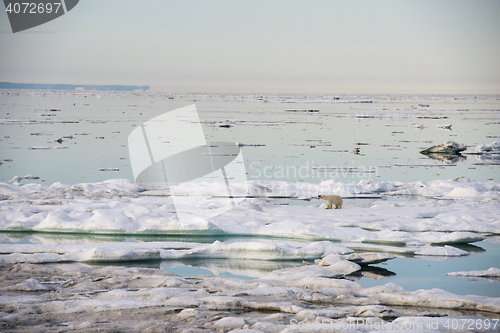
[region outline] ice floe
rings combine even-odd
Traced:
[[[66,149],[70,147],[64,146],[32,146],[34,147],[29,147],[30,150],[42,150],[59,149]]]
[[[342,256],[354,252],[343,245],[327,241],[311,242],[268,242],[258,241],[236,242],[226,242],[217,241],[209,244],[181,242],[117,242],[74,244],[60,244],[56,245],[42,244],[2,244],[2,249],[0,257],[0,262],[7,262],[11,263],[20,262],[40,263],[80,261],[85,262],[134,261],[143,260],[201,259],[235,259],[262,260],[297,260],[301,259],[312,260],[319,258],[327,258],[331,261],[330,255],[339,255],[337,261],[346,260],[360,263],[369,263],[386,261],[394,257],[374,254],[358,254],[354,256]]]
[[[425,247],[420,249],[415,252],[415,254],[420,255],[444,256],[461,256],[468,255],[468,252],[451,246],[445,245],[445,246],[441,248],[429,247]]]
[[[458,153],[467,149],[467,146],[453,141],[446,141],[446,142],[424,149],[419,152],[422,154],[437,153],[448,154],[458,154]],[[448,126],[451,127],[451,125]]]
[[[175,206],[168,194],[144,191],[134,183],[123,179],[109,180],[104,182],[67,185],[56,183],[50,186],[35,184],[21,185],[0,183],[0,231],[19,231],[72,232],[106,234],[206,234],[247,235],[285,237],[304,239],[398,244],[412,246],[421,246],[425,244],[451,244],[475,242],[485,238],[479,233],[500,233],[499,207],[500,187],[497,182],[477,182],[467,178],[458,178],[453,180],[406,183],[363,180],[356,184],[347,184],[333,180],[317,184],[255,181],[233,185],[232,193],[237,195],[238,188],[254,197],[243,199],[230,210],[223,209],[229,203],[226,198],[206,196],[205,189],[211,184],[183,184],[184,195],[176,197]],[[369,196],[412,196],[425,198],[417,201],[398,201],[376,200],[372,203],[363,205],[344,199],[344,210],[324,210],[316,196],[321,193],[338,194],[345,198]],[[311,200],[310,206],[284,206],[274,205],[267,200],[281,197]],[[190,215],[189,224],[176,217],[179,212]],[[211,193],[217,192],[216,186],[212,186]],[[224,187],[221,192],[228,193]]]
[[[494,153],[500,154],[500,141],[495,141],[488,144],[479,145],[475,147],[473,151],[469,153],[483,154]]]
[[[492,267],[487,270],[483,270],[479,271],[475,270],[476,271],[467,271],[453,272],[447,273],[448,276],[463,277],[491,277],[500,278],[500,269]]]
[[[356,268],[354,263],[342,260],[331,266],[303,266],[276,271],[255,280],[242,280],[214,276],[184,277],[155,269],[107,266],[100,268],[78,264],[56,265],[52,264],[42,265],[25,264],[1,265],[0,296],[2,331],[24,330],[59,331],[75,330],[148,331],[164,330],[186,332],[197,326],[197,331],[270,332],[302,332],[308,330],[318,330],[360,332],[406,330],[410,329],[414,332],[442,331],[451,326],[454,331],[460,331],[452,321],[472,320],[485,331],[497,331],[498,321],[490,319],[500,312],[500,299],[483,296],[463,296],[436,289],[409,292],[392,283],[366,289],[355,282],[334,277],[336,272],[346,273]]]

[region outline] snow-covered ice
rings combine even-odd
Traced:
[[[367,324],[426,322],[438,318],[432,314],[428,320],[422,312],[433,309],[441,315],[490,316],[500,313],[500,299],[486,296],[461,296],[437,289],[408,291],[392,283],[369,288],[345,278],[361,270],[363,266],[384,262],[400,255],[443,258],[469,255],[467,250],[456,248],[456,244],[472,243],[485,239],[484,234],[500,234],[500,184],[492,181],[480,182],[463,177],[454,179],[407,183],[366,180],[349,184],[331,179],[319,184],[255,181],[231,185],[231,193],[250,193],[231,210],[221,209],[228,200],[207,194],[217,192],[217,185],[208,183],[179,185],[175,206],[166,191],[145,191],[134,183],[123,179],[72,185],[55,184],[48,186],[37,184],[22,185],[23,176],[10,183],[0,183],[0,230],[12,232],[49,232],[123,235],[128,237],[146,235],[230,235],[234,238],[207,243],[173,241],[143,242],[138,241],[83,243],[36,238],[40,244],[2,244],[0,258],[0,318],[6,331],[35,326],[39,331],[94,330],[164,330],[183,331],[196,326],[201,331],[253,330],[263,332],[297,332],[306,325],[327,321],[331,325],[359,325],[351,331],[365,332],[374,331]],[[238,262],[243,266],[259,266],[258,262],[293,260],[292,266],[275,267],[255,275],[253,281],[217,276],[181,277],[163,270],[114,266],[100,268],[90,265],[155,260],[166,264],[181,260],[220,259]],[[316,198],[319,194],[338,194],[345,198],[342,210],[326,210]],[[282,206],[271,203],[274,198],[299,199],[309,204]],[[190,224],[183,224],[175,217],[178,212],[190,213],[193,218]],[[373,198],[369,200],[352,200],[359,197]],[[225,269],[212,270],[217,275]]]
[[[495,182],[478,182],[462,177],[457,179],[438,181],[406,183],[363,180],[357,183],[347,184],[333,180],[317,184],[255,181],[233,185],[231,191],[236,196],[242,191],[251,195],[230,210],[223,209],[227,202],[224,198],[207,196],[206,188],[211,187],[210,192],[217,193],[217,187],[208,183],[194,184],[183,184],[175,206],[168,195],[151,195],[130,181],[121,179],[67,186],[57,183],[50,186],[35,184],[20,185],[5,183],[0,184],[0,230],[32,230],[36,231],[128,234],[226,234],[289,237],[307,239],[324,239],[355,242],[382,242],[421,245],[428,243],[439,244],[468,243],[485,239],[480,233],[500,233],[499,207],[500,195],[500,185]],[[342,210],[324,210],[314,198],[324,193],[337,194],[346,197],[357,197],[376,194],[394,197],[410,195],[424,200],[408,201],[394,201],[376,200],[370,206],[347,201]],[[266,200],[275,197],[311,200],[311,206],[276,206]],[[191,219],[188,225],[176,217],[179,212],[189,214]],[[221,184],[221,193],[227,193],[225,186]]]
[[[500,141],[495,141],[490,143],[476,146],[470,153],[483,154],[494,154],[492,153],[500,154]]]
[[[268,260],[317,259],[330,254],[347,254],[355,250],[430,256],[461,256],[469,254],[452,246],[456,244],[472,243],[483,240],[486,234],[500,234],[499,204],[500,186],[495,182],[478,182],[465,178],[441,181],[407,183],[367,181],[363,180],[356,184],[346,184],[333,180],[317,184],[295,184],[283,182],[250,182],[233,186],[236,194],[241,186],[254,196],[245,199],[233,208],[218,215],[212,213],[227,203],[224,199],[204,196],[204,188],[209,184],[191,185],[191,193],[186,189],[185,196],[179,196],[175,207],[167,195],[152,195],[128,180],[120,179],[67,186],[57,183],[50,186],[35,184],[20,185],[21,177],[17,183],[0,183],[0,229],[6,231],[29,231],[131,235],[239,235],[263,237],[270,236],[284,238],[282,242],[250,242],[218,241],[212,244],[188,243],[112,243],[57,245],[46,244],[32,245],[3,245],[1,260],[7,262],[123,261],[192,258],[236,258],[242,254],[247,258]],[[404,201],[376,200],[370,204],[346,201],[342,210],[327,210],[317,201],[305,206],[286,206],[274,205],[267,200],[273,197],[306,198],[311,201],[320,193],[336,193],[344,196],[373,195],[421,197],[420,200]],[[190,224],[184,224],[175,217],[178,211],[188,212],[192,217]],[[290,239],[310,242],[297,244]],[[343,245],[324,241],[343,241]]]
[[[462,152],[463,155],[470,156],[474,157],[478,162],[474,165],[486,165],[484,166],[492,165],[496,165],[500,164],[500,141],[495,141],[485,144],[479,145],[475,147],[471,147],[472,149]]]
[[[435,153],[452,154],[458,154],[458,153],[467,149],[467,146],[453,141],[446,141],[446,142],[433,146],[430,147],[420,151],[421,154]],[[444,128],[451,128],[451,125],[438,125],[439,127]]]
[[[460,296],[437,289],[408,292],[391,283],[366,289],[354,281],[332,278],[333,272],[349,272],[355,264],[342,260],[331,266],[308,265],[277,271],[255,280],[242,280],[218,277],[182,277],[155,269],[106,266],[99,268],[78,264],[58,265],[54,264],[40,265],[27,264],[1,265],[2,277],[0,281],[0,315],[3,331],[34,330],[45,332],[78,330],[151,331],[170,331],[187,332],[196,327],[199,332],[242,330],[252,330],[260,332],[300,332],[314,324],[325,325],[323,329],[349,329],[353,332],[371,332],[374,326],[388,328],[414,321],[419,321],[445,328],[447,324],[444,316],[468,313],[471,317],[479,314],[485,331],[497,331],[498,323],[490,319],[500,312],[500,299],[483,296]],[[414,326],[415,332],[426,332],[429,326]]]

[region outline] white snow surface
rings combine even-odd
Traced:
[[[448,244],[476,242],[485,238],[480,233],[500,233],[500,184],[495,182],[479,182],[463,177],[455,179],[439,181],[404,183],[363,180],[358,183],[347,184],[334,180],[316,184],[253,181],[233,186],[232,193],[238,196],[238,189],[255,197],[242,199],[230,210],[221,209],[228,203],[228,199],[206,195],[209,188],[211,193],[217,192],[217,186],[209,183],[193,184],[182,184],[180,188],[186,196],[176,196],[175,205],[169,196],[144,191],[134,183],[124,179],[117,179],[96,183],[65,185],[58,183],[48,186],[37,184],[20,185],[5,183],[0,183],[0,230],[92,233],[107,234],[199,234],[203,235],[222,234],[284,237],[308,240],[324,239],[351,242],[386,243],[414,246],[429,244]],[[348,198],[365,195],[411,196],[420,200],[404,200],[398,201],[376,200],[372,203],[344,200],[343,210],[325,210],[316,199],[318,194],[338,194]],[[278,206],[265,200],[274,197],[311,199],[311,206]],[[189,216],[189,221],[177,219],[176,212]],[[224,185],[220,192],[228,193]]]

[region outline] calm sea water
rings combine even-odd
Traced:
[[[371,178],[407,182],[421,180],[446,179],[464,176],[482,181],[491,180],[500,181],[500,166],[473,156],[456,158],[445,162],[419,154],[419,150],[450,140],[473,146],[489,143],[500,139],[500,96],[385,96],[327,96],[295,95],[287,96],[151,94],[146,92],[140,93],[9,91],[0,91],[0,155],[0,181],[7,181],[16,176],[32,175],[40,177],[39,181],[49,185],[55,182],[70,184],[101,181],[112,178],[125,178],[133,180],[127,144],[128,135],[137,126],[158,115],[188,105],[195,104],[208,142],[222,141],[246,144],[242,148],[248,179],[282,180],[316,183],[333,178],[348,182]],[[442,129],[438,125],[451,125],[451,129]]]

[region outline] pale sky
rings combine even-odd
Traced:
[[[155,91],[175,91],[273,93],[500,93],[500,0],[347,0],[343,1],[327,0],[247,0],[140,0],[81,0],[74,9],[57,19],[26,31],[12,34],[6,12],[0,13],[0,81],[23,83],[103,84],[148,85]]]

